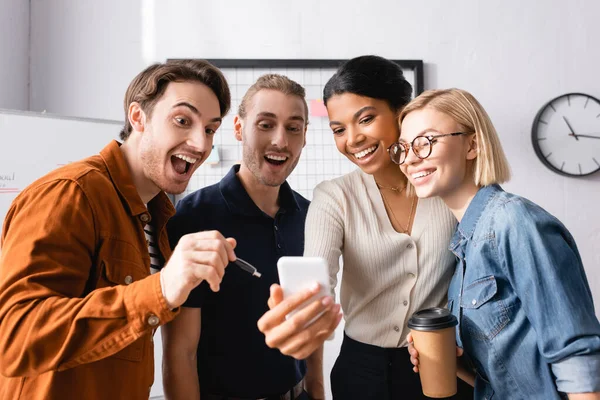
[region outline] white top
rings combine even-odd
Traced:
[[[456,227],[456,220],[440,198],[419,199],[415,214],[411,235],[396,232],[389,219],[381,195],[373,177],[359,169],[341,177],[320,183],[315,189],[307,217],[305,233],[305,256],[319,256],[326,259],[330,270],[331,288],[335,291],[341,256],[343,256],[343,266],[340,298],[345,320],[345,331],[348,336],[363,343],[389,348],[406,346],[407,321],[414,312],[429,307],[445,307],[447,303],[447,291],[454,269],[454,256],[448,249],[449,242]]]

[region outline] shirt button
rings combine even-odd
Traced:
[[[408,305],[408,301],[404,300],[403,303],[404,306],[407,306]]]
[[[413,278],[415,278],[415,274],[411,273],[410,274],[409,272],[408,277],[412,279]]]
[[[147,223],[150,219],[149,215],[147,214],[141,214],[140,216],[140,220],[145,223]]]
[[[154,315],[151,315],[148,319],[148,324],[152,326],[156,326],[158,325],[160,321],[158,317]]]
[[[134,281],[133,280],[132,276],[129,275],[124,278],[124,280],[125,284],[129,285],[130,284]]]
[[[471,305],[476,305],[477,304],[477,300],[475,299],[473,299],[471,303],[473,304]]]
[[[411,243],[410,242],[407,246],[408,249],[412,249],[413,248],[413,244]]]
[[[278,230],[278,226],[276,225],[275,224],[274,228],[277,232]]]
[[[401,329],[397,326],[394,326],[394,331],[399,332],[400,330]]]
[[[281,248],[281,244],[277,244],[277,246],[280,250]]]

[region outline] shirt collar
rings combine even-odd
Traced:
[[[455,251],[462,241],[464,239],[468,240],[472,238],[475,229],[479,220],[491,199],[498,193],[502,191],[502,188],[496,184],[485,186],[480,188],[466,210],[461,221],[458,225],[456,232],[454,234],[449,247],[450,250],[456,253]]]
[[[150,210],[151,215],[158,218],[157,225],[162,226],[170,216],[174,214],[175,210],[167,195],[162,191],[150,201],[147,209],[144,204],[136,188],[132,178],[131,173],[120,148],[121,144],[117,141],[113,140],[99,153],[104,162],[112,182],[124,201],[131,215],[135,216],[146,213]]]
[[[241,182],[237,174],[240,168],[240,164],[236,164],[230,170],[224,178],[219,182],[219,188],[224,199],[231,212],[237,214],[251,216],[266,215],[254,202],[250,197]],[[280,187],[279,192],[279,199],[280,213],[299,211],[300,207],[289,184],[285,181]]]

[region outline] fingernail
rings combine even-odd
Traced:
[[[316,283],[314,283],[310,286],[310,290],[314,292],[318,291],[320,288],[319,284],[315,282]]]
[[[327,296],[322,299],[322,304],[325,306],[327,306],[333,303],[333,301],[331,297]]]
[[[335,304],[333,308],[334,312],[336,312],[336,313],[340,311],[341,307],[339,304]]]

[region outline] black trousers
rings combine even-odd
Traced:
[[[383,348],[355,341],[344,334],[340,353],[331,372],[331,387],[334,400],[409,400],[430,399],[422,394],[419,375],[413,372],[409,354],[407,348]],[[474,395],[473,388],[458,378],[458,393],[448,399],[459,400],[472,400]]]

